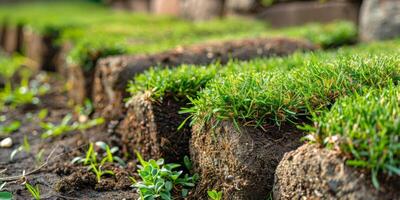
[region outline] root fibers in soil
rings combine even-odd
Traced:
[[[345,164],[346,158],[337,151],[325,149],[316,145],[306,144],[299,148],[286,154],[277,168],[275,178],[275,182],[273,192],[274,199],[280,199],[284,200],[305,198],[308,199],[348,199],[357,200],[368,199],[372,200],[385,199],[398,199],[400,196],[400,179],[398,176],[390,179],[383,180],[380,190],[375,189],[371,181],[371,177],[357,168],[350,167]]]
[[[183,122],[187,116],[178,113],[181,107],[185,105],[186,102],[178,102],[172,98],[167,98],[160,102],[151,101],[146,94],[136,96],[129,102],[128,111],[126,116],[119,126],[118,131],[122,138],[124,150],[132,155],[134,150],[138,150],[145,159],[155,159],[164,158],[168,162],[181,163],[185,155],[189,156],[189,141],[191,134],[190,128],[187,124],[179,130],[177,130],[181,122]]]
[[[212,129],[207,125],[203,127],[194,126],[190,146],[191,157],[196,170],[200,175],[201,179],[197,186],[196,190],[198,198],[205,198],[206,190],[216,189],[224,192],[223,199],[265,199],[272,191],[275,169],[285,153],[295,149],[301,145],[300,138],[304,135],[294,127],[284,126],[279,129],[275,127],[268,128],[266,132],[261,130],[250,127],[241,127],[240,131],[234,126],[232,122],[224,121],[216,127]]]

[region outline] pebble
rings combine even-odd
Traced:
[[[6,138],[2,140],[1,140],[0,144],[0,148],[8,148],[12,147],[13,143],[12,139],[9,137]]]

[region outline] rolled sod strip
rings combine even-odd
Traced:
[[[23,26],[21,25],[18,25],[14,26],[7,26],[5,33],[4,39],[4,48],[5,52],[10,53],[8,54],[18,53],[16,52],[21,53],[22,48],[23,36]]]
[[[124,151],[132,154],[137,149],[145,159],[154,159],[163,158],[168,162],[176,162],[181,163],[185,155],[189,156],[189,140],[191,136],[190,128],[187,124],[179,130],[177,130],[180,123],[184,121],[187,116],[178,113],[181,107],[186,105],[186,101],[179,102],[173,98],[165,98],[161,103],[152,101],[149,99],[147,94],[143,94],[133,97],[129,103],[129,108],[125,117],[120,124],[117,131],[120,135],[122,139]]]
[[[198,190],[201,194],[213,187],[219,188],[225,194],[229,194],[223,199],[260,199],[268,195],[272,189],[274,172],[284,153],[295,149],[300,144],[299,140],[302,135],[290,121],[299,124],[309,124],[310,108],[315,113],[329,108],[340,98],[357,93],[362,94],[365,88],[378,88],[387,86],[392,82],[397,84],[399,79],[398,57],[394,55],[388,56],[378,54],[365,56],[356,54],[357,50],[352,53],[345,56],[338,56],[336,60],[324,63],[312,62],[305,66],[293,69],[287,73],[278,72],[273,74],[261,73],[248,73],[236,74],[215,79],[209,82],[206,88],[199,93],[197,99],[192,100],[192,123],[194,123],[190,145],[191,158],[201,179],[198,184]],[[254,138],[251,134],[257,134],[268,139],[258,138],[253,139],[255,147],[247,147],[253,143],[245,140],[236,141],[235,135],[223,136],[236,131],[239,138]],[[270,143],[264,142],[274,135],[282,135],[282,137],[273,138]],[[299,137],[290,137],[285,133],[298,133]],[[273,159],[265,156],[273,154]],[[250,152],[244,155],[239,152]],[[232,160],[238,161],[232,165]],[[281,144],[285,148],[279,148]],[[226,155],[234,155],[230,158]],[[242,162],[241,158],[247,158]],[[276,127],[280,124],[280,129]]]
[[[339,151],[325,149],[317,145],[305,144],[296,150],[286,154],[278,166],[276,172],[273,193],[274,199],[297,199],[301,198],[314,199],[353,199],[357,200],[366,199],[397,199],[400,194],[398,187],[400,183],[397,177],[397,183],[395,177],[391,180],[386,180],[386,184],[382,185],[380,190],[375,189],[373,185],[370,177],[359,169],[351,167],[346,164],[346,159]]]
[[[224,192],[224,199],[257,199],[268,196],[269,192],[272,190],[275,170],[279,162],[285,153],[297,148],[301,145],[300,138],[304,135],[295,126],[271,127],[266,132],[252,127],[244,127],[236,128],[233,122],[228,121],[224,121],[216,127],[211,128],[209,123],[201,127],[196,125],[193,127],[192,138],[190,144],[191,159],[194,163],[195,169],[200,175],[201,180],[198,184],[196,190],[196,194],[198,198],[206,198],[207,190],[214,188]]]
[[[6,23],[1,23],[0,26],[0,48],[4,50],[5,41],[6,31],[7,31],[7,27]]]
[[[44,35],[36,33],[28,28],[24,28],[23,33],[23,38],[24,42],[23,46],[24,48],[24,52],[27,57],[32,60],[33,64],[33,68],[39,70],[56,71],[56,61],[60,48],[54,43],[57,38],[57,34],[51,35]]]
[[[154,66],[165,67],[173,67],[185,64],[205,65],[218,61],[224,64],[230,59],[243,60],[249,60],[258,57],[285,56],[298,51],[316,50],[315,46],[305,41],[281,38],[273,39],[253,39],[207,44],[175,49],[167,52],[150,55],[126,56],[121,56],[111,57],[99,60],[94,77],[93,96],[92,96],[97,113],[106,118],[111,119],[122,117],[124,112],[123,99],[127,97],[126,86],[129,81],[137,74],[142,72]]]

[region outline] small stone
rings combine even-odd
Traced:
[[[8,137],[4,139],[0,142],[0,147],[3,148],[8,148],[12,147],[13,143],[12,139],[9,137]]]
[[[81,123],[85,123],[88,119],[89,118],[85,115],[79,115],[79,122]]]

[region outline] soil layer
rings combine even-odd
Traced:
[[[267,197],[272,190],[275,170],[284,153],[295,149],[301,145],[300,139],[303,135],[300,131],[293,127],[281,127],[281,129],[274,127],[266,127],[264,131],[250,127],[241,127],[239,131],[232,122],[224,121],[212,129],[208,125],[201,127],[194,125],[190,147],[191,157],[196,170],[200,175],[201,179],[197,186],[196,193],[199,198],[206,198],[207,190],[216,189],[223,192],[223,199],[263,199]]]
[[[379,191],[375,189],[371,182],[371,177],[364,172],[355,168],[350,167],[345,164],[346,158],[341,155],[339,151],[327,150],[316,145],[306,144],[294,151],[287,153],[282,160],[276,170],[275,181],[273,192],[274,199],[299,199],[303,198],[308,199],[350,199],[354,200],[369,199],[398,199],[400,196],[400,179],[398,176],[391,179],[387,178],[381,178],[383,183]]]
[[[141,153],[145,159],[155,159],[164,158],[168,164],[169,162],[178,163],[182,163],[184,155],[189,156],[189,141],[191,134],[190,128],[187,124],[179,130],[177,130],[181,122],[183,122],[187,116],[178,113],[181,107],[186,105],[186,101],[180,102],[171,98],[167,98],[160,102],[154,102],[149,99],[147,94],[142,94],[134,97],[129,103],[127,115],[122,121],[118,129],[118,132],[121,136],[125,152],[133,154],[134,149]]]

